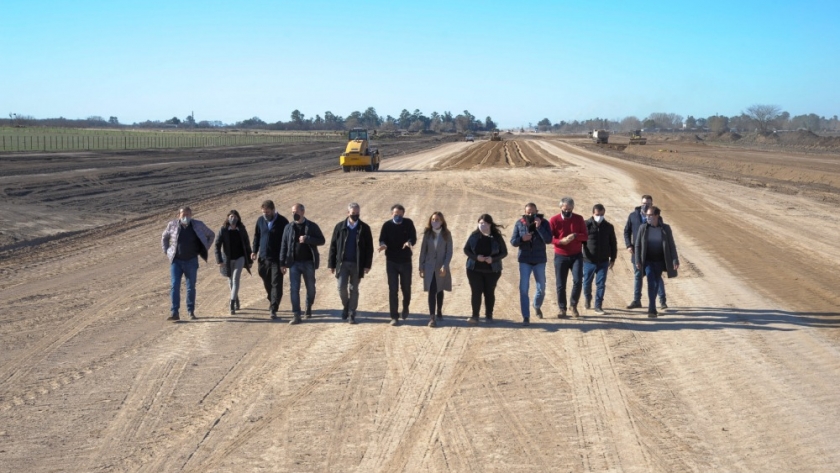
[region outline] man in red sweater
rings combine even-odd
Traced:
[[[583,271],[583,263],[582,246],[588,239],[588,232],[583,216],[573,213],[574,201],[571,197],[565,197],[560,202],[561,212],[553,217],[549,221],[554,249],[554,260],[555,278],[559,309],[558,318],[565,318],[567,309],[566,286],[569,270],[572,272],[573,283],[569,306],[574,317],[578,317],[577,304],[581,295]]]

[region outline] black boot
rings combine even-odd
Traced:
[[[235,305],[235,310],[240,310],[240,302],[238,298],[238,297],[234,299]]]
[[[231,300],[230,303],[230,315],[235,315],[236,303],[236,301],[235,300]]]
[[[312,314],[312,309],[311,305],[307,305],[305,311],[304,318],[310,318]]]

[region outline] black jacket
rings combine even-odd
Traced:
[[[268,223],[264,216],[260,216],[257,220],[255,227],[254,237],[252,247],[254,252],[258,253],[259,259],[278,262],[280,261],[280,253],[284,231],[289,222],[286,218],[278,214],[271,230],[268,229]]]
[[[583,254],[584,260],[593,263],[602,263],[608,261],[615,261],[617,254],[617,243],[614,226],[605,219],[598,225],[591,216],[586,222],[588,234],[588,240],[583,246]]]
[[[311,221],[306,219],[304,223],[304,230],[303,234],[306,238],[305,242],[309,247],[312,253],[315,269],[318,269],[320,264],[320,256],[317,247],[325,244],[325,238],[318,225]],[[283,234],[281,250],[280,251],[280,264],[284,267],[291,267],[295,260],[295,251],[296,247],[294,223],[290,223],[286,227]]]
[[[503,267],[502,261],[508,254],[507,246],[503,237],[499,234],[492,234],[492,241],[491,251],[492,263],[490,264],[492,272],[501,272]],[[477,259],[476,248],[481,234],[477,229],[469,237],[464,248],[464,252],[467,257],[466,266],[467,270],[474,270]]]
[[[215,245],[215,256],[217,264],[230,263],[231,248],[230,247],[230,230],[228,225],[223,225],[217,234]],[[245,268],[249,273],[253,262],[251,258],[252,251],[248,234],[246,228],[240,223],[237,228],[240,238],[245,261]],[[228,274],[232,274],[229,270]]]
[[[364,277],[365,269],[371,269],[374,250],[371,229],[367,224],[359,220],[357,225],[356,239],[355,243],[356,247],[356,260],[360,278]],[[345,251],[349,230],[346,219],[336,225],[332,235],[328,258],[328,269],[336,269],[336,278],[339,274],[344,260]]]
[[[624,235],[625,247],[628,248],[633,247],[635,243],[635,238],[638,233],[638,229],[643,223],[641,215],[641,206],[637,206],[634,210],[628,217],[627,221],[624,228]]]
[[[663,252],[666,271],[669,278],[677,277],[677,271],[674,266],[679,264],[678,254],[671,229],[669,225],[661,223],[663,238]],[[648,223],[640,227],[635,246],[635,254],[643,269],[648,248],[647,241],[647,231],[650,226]]]

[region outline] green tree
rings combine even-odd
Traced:
[[[304,114],[299,111],[299,110],[296,109],[291,112],[291,121],[295,124],[299,126],[303,124],[304,118]]]
[[[717,133],[721,133],[728,130],[728,123],[729,119],[726,117],[717,115],[715,116],[708,117],[707,121],[708,127],[711,132]]]

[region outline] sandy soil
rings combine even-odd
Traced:
[[[452,143],[421,153],[385,160],[380,173],[333,173],[202,200],[196,215],[216,228],[228,209],[237,208],[251,227],[263,198],[273,198],[285,212],[296,200],[307,204],[307,216],[327,230],[343,218],[347,200],[361,202],[363,218],[377,233],[393,202],[402,202],[417,223],[434,210],[444,211],[456,242],[453,292],[446,295],[444,324],[434,330],[426,327],[425,295],[418,277],[414,280],[412,314],[403,326],[389,327],[384,257],[376,255],[372,272],[361,282],[360,325],[341,324],[335,280],[324,267],[319,271],[315,317],[298,326],[270,322],[259,278],[244,278],[242,312],[228,316],[226,282],[211,265],[200,265],[197,322],[168,323],[168,264],[157,243],[170,212],[148,215],[0,254],[0,470],[5,471],[612,471],[836,471],[840,465],[840,403],[839,298],[835,284],[840,265],[840,223],[833,206],[806,195],[788,195],[695,172],[648,165],[562,141],[515,140],[501,145],[544,164],[529,166],[499,160],[498,143]],[[512,225],[526,202],[535,201],[546,214],[555,214],[560,196],[572,195],[584,216],[596,201],[607,206],[607,218],[620,229],[642,193],[651,193],[675,232],[683,266],[679,278],[666,281],[670,310],[658,320],[624,308],[632,294],[632,268],[624,251],[609,276],[604,317],[584,310],[580,319],[556,320],[554,280],[550,263],[544,319],[521,328],[515,255],[508,258],[497,291],[496,324],[468,327],[469,293],[461,247],[481,212]],[[288,321],[288,280],[280,314]]]

